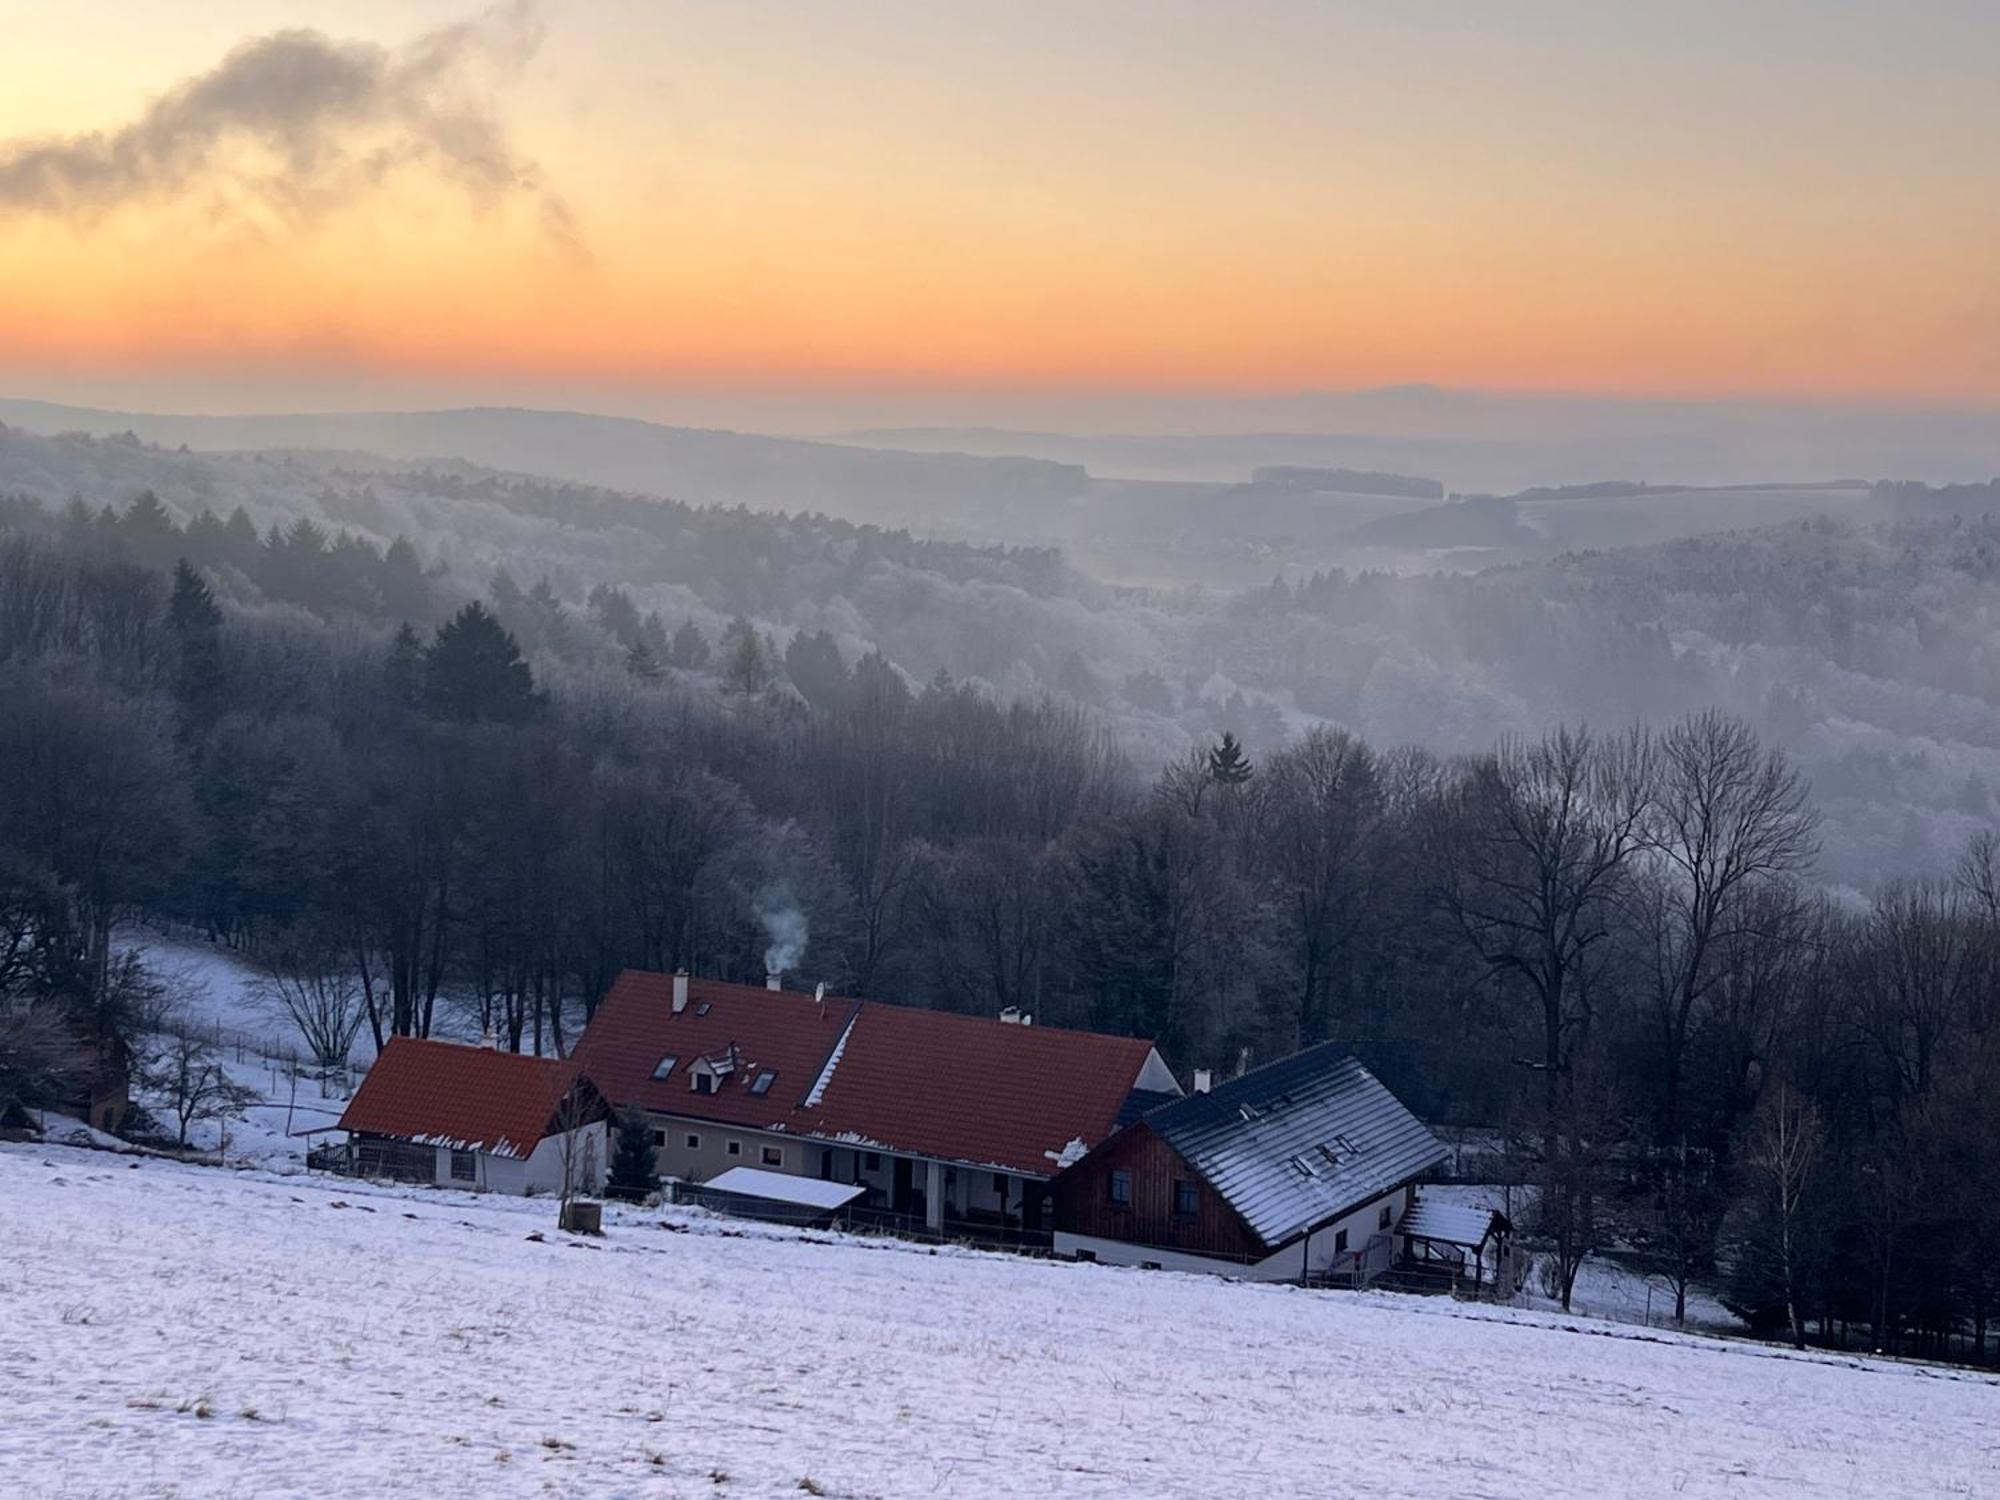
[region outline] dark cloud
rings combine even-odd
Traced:
[[[413,168],[430,172],[485,206],[521,196],[535,201],[544,230],[573,250],[578,246],[569,210],[512,143],[498,103],[501,90],[537,51],[543,33],[532,4],[493,9],[394,49],[305,30],[286,30],[243,42],[210,71],[178,84],[131,122],[113,131],[0,143],[0,213],[35,214],[85,222],[132,203],[205,192],[262,205],[286,224],[302,225],[368,194],[392,173]]]

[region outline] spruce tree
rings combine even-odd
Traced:
[[[167,619],[176,643],[178,662],[176,689],[182,703],[192,714],[204,713],[220,692],[222,677],[220,638],[222,613],[205,581],[185,557],[176,562]]]
[[[425,706],[432,717],[459,722],[525,723],[539,716],[543,698],[535,691],[532,673],[513,637],[483,605],[475,600],[465,606],[439,630],[425,657]]]
[[[1219,744],[1211,749],[1209,757],[1209,773],[1211,781],[1224,786],[1240,786],[1251,779],[1254,768],[1233,733],[1225,731]]]
[[[623,1116],[619,1122],[608,1173],[607,1192],[611,1197],[635,1201],[653,1192],[657,1185],[656,1161],[651,1128],[645,1116],[635,1110]]]
[[[687,671],[700,671],[707,667],[711,658],[711,649],[706,638],[692,620],[688,618],[672,637],[668,660],[676,668]]]
[[[425,650],[413,626],[405,620],[390,643],[384,666],[385,677],[390,695],[400,706],[414,709],[422,704],[425,690]]]
[[[643,637],[634,640],[625,653],[625,666],[629,675],[643,681],[653,681],[660,678],[663,670],[657,657]]]

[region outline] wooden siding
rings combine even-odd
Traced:
[[[1194,1168],[1143,1122],[1117,1134],[1051,1184],[1057,1231],[1246,1262],[1261,1258],[1267,1250]],[[1196,1193],[1195,1213],[1188,1216],[1174,1212],[1177,1181],[1193,1182]],[[1111,1202],[1112,1173],[1122,1171],[1131,1173],[1131,1201],[1128,1208]]]

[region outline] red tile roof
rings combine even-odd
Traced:
[[[673,1014],[671,976],[627,970],[600,1004],[575,1053],[575,1061],[613,1104],[1048,1177],[1072,1139],[1091,1147],[1108,1135],[1154,1049],[1144,1040],[1003,1022],[875,1002],[826,998],[693,978],[684,1012]],[[686,1066],[697,1056],[721,1054],[734,1042],[742,1063],[711,1096],[693,1092]],[[750,1093],[754,1080],[765,1070],[777,1075],[766,1094]],[[676,1059],[670,1078],[654,1079],[653,1071],[666,1055]]]
[[[392,1037],[350,1102],[339,1123],[343,1129],[395,1137],[459,1149],[477,1149],[519,1159],[528,1157],[543,1138],[556,1132],[558,1108],[581,1076],[576,1063],[439,1041]]]

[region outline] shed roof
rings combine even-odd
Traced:
[[[436,1040],[396,1037],[389,1041],[343,1113],[339,1128],[465,1150],[480,1150],[524,1160],[542,1139],[556,1132],[558,1108],[581,1078],[576,1063]]]
[[[580,1066],[613,1104],[1031,1175],[1049,1177],[1072,1140],[1094,1145],[1113,1132],[1122,1106],[1157,1057],[1149,1041],[987,1019],[871,1001],[812,996],[692,978],[686,1008],[672,1011],[672,975],[626,970],[601,1002],[574,1055]],[[695,1093],[686,1070],[693,1058],[718,1054],[734,1043],[742,1061],[710,1094]],[[766,1072],[776,1075],[760,1094],[756,1080]],[[666,1058],[676,1060],[663,1076],[655,1076]]]
[[[1252,1071],[1204,1093],[1195,1093],[1149,1112],[1143,1120],[1199,1172],[1268,1247],[1276,1247],[1405,1183],[1448,1158],[1444,1146],[1357,1060],[1336,1044],[1324,1043]]]
[[[1496,1224],[1505,1225],[1504,1217],[1492,1209],[1441,1202],[1420,1195],[1401,1221],[1400,1231],[1408,1237],[1477,1248],[1495,1231]]]
[[[867,1191],[863,1187],[756,1168],[739,1166],[725,1171],[700,1185],[705,1191],[726,1193],[824,1210],[842,1207]]]

